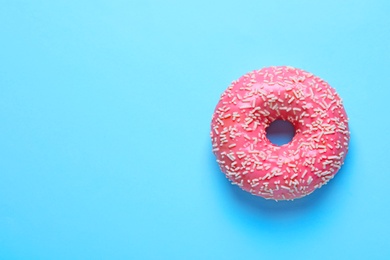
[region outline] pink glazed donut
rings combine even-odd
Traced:
[[[221,169],[232,183],[237,185],[244,190],[261,197],[278,200],[291,200],[308,195],[332,179],[342,165],[348,150],[350,135],[347,116],[341,100],[333,88],[321,79],[308,72],[287,66],[265,68],[250,72],[232,83],[223,93],[212,117],[211,130],[211,136],[214,154]],[[295,135],[290,143],[280,146],[272,144],[266,136],[266,130],[272,122],[278,119],[286,120],[292,123],[295,129]]]

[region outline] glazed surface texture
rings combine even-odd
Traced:
[[[283,200],[290,200],[302,197],[311,193],[332,179],[342,165],[348,150],[350,135],[347,116],[341,100],[337,93],[327,82],[308,72],[287,66],[265,68],[248,73],[232,83],[222,94],[212,118],[211,129],[211,136],[213,147],[213,152],[221,169],[232,183],[251,193],[268,199]],[[285,120],[291,122],[295,129],[295,135],[290,143],[278,147],[266,138],[266,128],[277,119]]]

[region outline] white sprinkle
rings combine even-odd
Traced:
[[[295,90],[293,90],[293,93],[298,100],[299,98],[299,96]]]
[[[333,131],[326,131],[322,132],[326,135],[333,134],[336,132],[332,130]]]
[[[225,115],[221,118],[225,119],[230,117],[231,115],[232,114],[227,114]]]
[[[232,153],[228,153],[230,154],[227,154],[227,156],[231,161],[235,161],[235,158],[233,154]]]
[[[304,178],[307,172],[307,170],[305,169],[303,174],[302,177],[303,178]]]
[[[236,153],[239,159],[240,159],[246,156],[245,152],[238,152]]]
[[[309,186],[313,180],[313,179],[310,175],[307,182]]]
[[[325,105],[324,106],[323,102],[318,102],[318,103],[325,111],[327,109]]]
[[[309,88],[310,93],[312,100],[314,98],[314,94],[312,88]]]
[[[238,107],[241,109],[243,109],[252,108],[251,104],[242,104],[242,105]]]

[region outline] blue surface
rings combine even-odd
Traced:
[[[292,123],[291,124],[288,120],[284,120],[278,119],[274,121],[265,129],[266,133],[266,136],[270,142],[278,146],[281,146],[288,143],[294,138],[295,134],[295,129]]]
[[[2,1],[0,13],[0,259],[332,259],[390,259],[389,149],[390,141],[388,116],[390,88],[390,1],[151,1],[143,0],[121,1]],[[335,88],[343,99],[350,119],[351,143],[346,163],[334,180],[311,196],[292,202],[275,202],[253,197],[230,185],[218,168],[211,151],[209,128],[212,113],[220,95],[231,82],[248,71],[271,65],[289,65],[307,70],[323,78]]]

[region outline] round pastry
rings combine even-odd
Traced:
[[[250,72],[232,83],[222,95],[213,115],[211,125],[211,135],[213,150],[222,171],[232,183],[237,185],[244,190],[261,197],[278,200],[290,200],[302,197],[311,193],[334,177],[342,165],[348,150],[350,135],[347,116],[340,98],[332,87],[317,76],[302,70],[286,66],[264,68]],[[272,143],[266,138],[266,130],[272,122],[278,119],[288,121],[295,127],[295,135],[289,143],[279,146]]]

